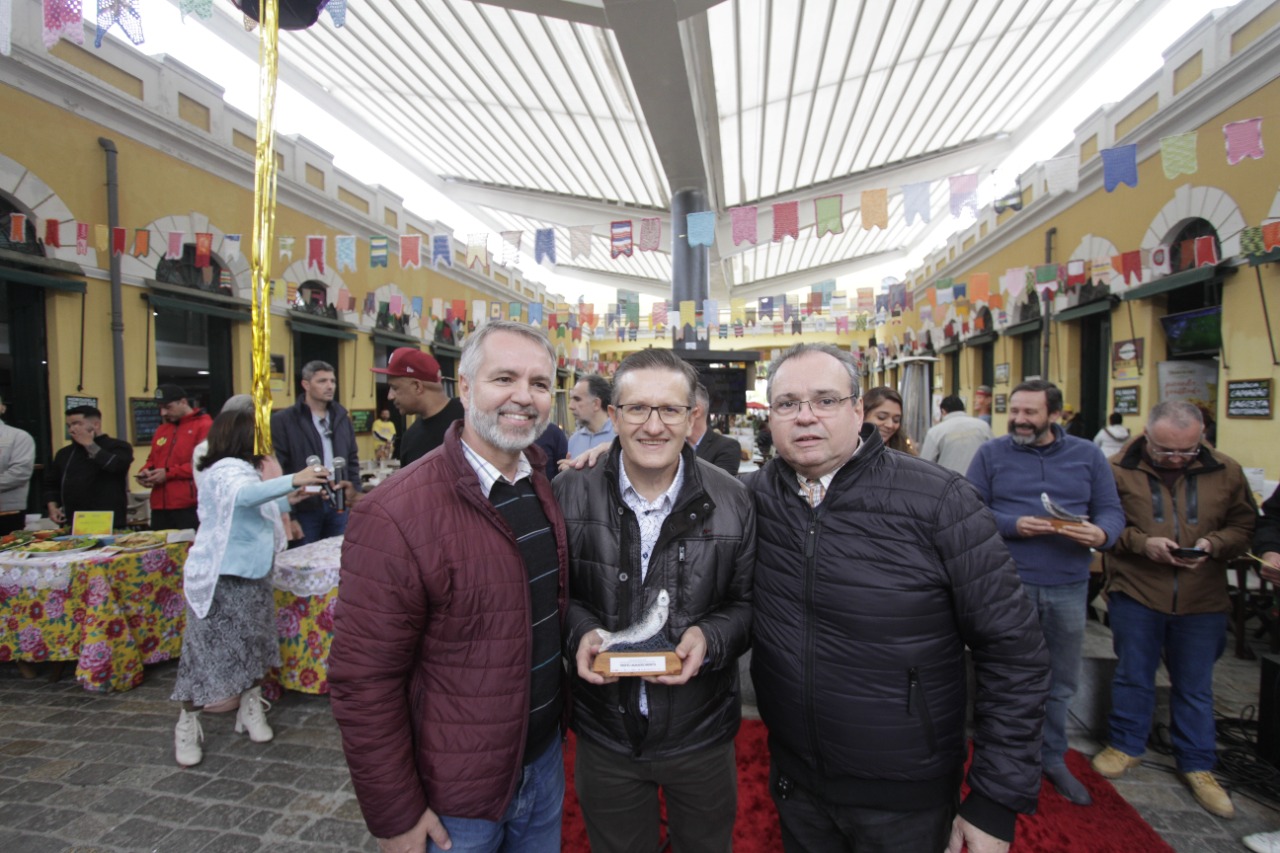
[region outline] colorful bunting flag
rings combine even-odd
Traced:
[[[1241,253],[1248,255],[1258,255],[1264,252],[1263,232],[1261,226],[1247,226],[1241,233]]]
[[[81,256],[86,255],[88,251],[89,229],[88,223],[76,222],[76,253]]]
[[[1134,280],[1142,282],[1142,250],[1133,250],[1111,258],[1111,265],[1114,270],[1121,275],[1124,283],[1131,284]]]
[[[468,269],[474,269],[477,263],[483,267],[487,266],[487,235],[483,233],[471,233],[468,237],[465,262]]]
[[[610,242],[611,259],[616,259],[623,256],[629,257],[633,256],[632,224],[631,220],[619,220],[610,222]]]
[[[354,272],[357,266],[356,255],[356,237],[352,235],[337,235],[335,241],[336,261],[338,272],[349,271]]]
[[[1262,225],[1262,229],[1264,244],[1264,250],[1269,251],[1280,246],[1280,220],[1272,222]]]
[[[1223,127],[1227,153],[1227,161],[1229,165],[1236,165],[1245,158],[1262,159],[1264,152],[1261,130],[1262,117],[1227,123]]]
[[[1153,277],[1168,275],[1172,272],[1172,263],[1171,250],[1170,246],[1166,244],[1162,244],[1151,250],[1149,261],[1150,270]]]
[[[833,234],[844,233],[842,212],[843,194],[834,194],[820,197],[814,199],[815,231],[815,236],[820,237],[828,233]]]
[[[317,270],[322,276],[325,271],[325,262],[327,251],[327,238],[322,235],[311,235],[306,238],[307,244],[307,267]]]
[[[26,240],[25,229],[27,218],[25,214],[15,212],[10,214],[9,231],[8,238],[10,243],[24,243]]]
[[[799,235],[798,212],[798,202],[775,203],[772,207],[773,217],[773,242],[781,242],[786,236],[790,236],[794,239],[798,239]]]
[[[394,294],[389,297],[389,313],[393,316],[401,316],[403,305],[402,295]]]
[[[712,246],[715,238],[715,229],[716,215],[714,211],[703,211],[688,214],[686,218],[687,239],[690,246]]]
[[[379,235],[370,237],[370,257],[369,262],[370,268],[385,268],[388,266],[389,244],[389,238],[386,236]]]
[[[541,303],[533,302],[528,304],[528,324],[535,326],[540,326],[543,321],[543,307]]]
[[[545,228],[536,230],[535,237],[535,263],[541,264],[545,261],[549,261],[550,265],[555,266],[557,262],[555,233],[554,228]]]
[[[60,233],[60,222],[56,219],[47,219],[45,222],[45,242],[48,247],[61,248]]]
[[[346,22],[347,0],[329,0],[325,8],[330,16],[332,23],[335,28],[343,28]]]
[[[451,247],[452,240],[451,236],[447,234],[436,234],[432,240],[432,266],[438,268],[442,262],[447,266],[452,267],[453,263],[452,246]]]
[[[919,217],[923,223],[929,223],[931,219],[931,181],[902,185],[902,192],[906,224],[911,225],[915,218]]]
[[[1054,195],[1066,192],[1074,192],[1078,190],[1079,182],[1078,162],[1075,156],[1066,156],[1049,160],[1044,162],[1045,176],[1049,194]]]
[[[638,248],[642,251],[656,251],[660,248],[661,238],[661,219],[657,217],[641,218],[638,242]]]
[[[874,311],[875,303],[875,292],[874,288],[869,287],[857,288],[857,310],[862,313],[870,314]]]
[[[1012,300],[1016,300],[1023,292],[1027,283],[1027,271],[1025,267],[1008,268],[1001,280],[1004,293]]]
[[[241,234],[228,234],[223,236],[222,245],[222,256],[229,261],[240,257],[241,239]]]
[[[95,48],[100,48],[106,32],[114,25],[118,24],[135,46],[144,41],[140,16],[136,6],[138,0],[98,0],[96,21],[97,25],[94,44]]]
[[[99,252],[104,252],[108,251],[110,244],[108,226],[101,224],[95,224],[94,232],[95,242],[95,249]]]
[[[773,297],[760,297],[758,300],[758,316],[762,319],[773,319],[774,310]]]
[[[518,302],[510,302],[508,305],[508,319],[515,321],[520,321],[522,317],[522,303]]]
[[[122,255],[126,252],[127,244],[127,229],[123,227],[111,227],[111,251],[113,257],[118,257]]]
[[[971,213],[976,215],[977,205],[977,190],[979,178],[977,172],[950,177],[950,211],[953,217],[959,217],[964,209],[968,208]]]
[[[1190,175],[1195,174],[1198,168],[1197,155],[1197,132],[1191,132],[1162,138],[1160,143],[1163,171],[1166,178],[1171,180],[1182,174]]]
[[[445,318],[460,322],[465,322],[467,318],[466,311],[466,301],[463,299],[455,299],[450,301],[450,306],[447,310]]]
[[[591,253],[591,247],[593,226],[587,225],[583,226],[574,226],[570,228],[570,238],[571,260],[580,257],[589,257]]]
[[[1195,238],[1194,255],[1195,267],[1210,266],[1216,266],[1220,261],[1216,237],[1212,235],[1206,235]]]
[[[43,42],[46,49],[51,49],[61,37],[79,45],[84,45],[84,30],[82,20],[82,3],[78,0],[43,0]]]
[[[989,302],[990,282],[990,276],[986,273],[972,273],[969,278],[968,287],[968,295],[971,301],[975,303],[980,302]]]
[[[281,236],[278,240],[278,245],[279,257],[283,258],[292,263],[292,255],[295,242],[295,238],[291,236]],[[172,232],[170,238],[170,247],[172,251],[173,242]]]
[[[208,232],[197,232],[195,235],[195,267],[200,268],[210,267],[211,262],[213,235]]]
[[[502,262],[504,266],[510,267],[519,263],[523,232],[518,230],[500,231],[503,249]]]
[[[887,189],[874,189],[861,192],[860,209],[862,230],[869,230],[873,228],[888,229]]]
[[[1043,297],[1046,292],[1052,293],[1057,291],[1059,283],[1060,267],[1056,264],[1046,264],[1035,267],[1035,286],[1037,293]]]
[[[211,18],[213,13],[212,0],[180,0],[179,7],[181,18],[185,19],[186,15],[194,13],[198,17],[202,19],[207,20]]]
[[[730,210],[733,242],[735,246],[745,241],[753,245],[757,244],[758,210],[757,205],[735,207]]]
[[[1072,259],[1067,262],[1066,269],[1066,286],[1069,291],[1080,287],[1085,284],[1087,279],[1085,263],[1083,259]]]
[[[1137,149],[1136,143],[1108,149],[1104,149],[1100,152],[1102,157],[1104,178],[1104,187],[1107,192],[1112,192],[1122,183],[1135,188],[1138,182],[1136,153]]]
[[[398,236],[400,269],[404,270],[412,268],[421,268],[421,234],[403,234]]]
[[[145,228],[135,230],[133,250],[133,256],[140,258],[145,257],[149,252],[149,230]]]

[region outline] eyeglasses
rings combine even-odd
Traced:
[[[642,404],[624,404],[616,407],[626,422],[633,424],[643,424],[648,422],[653,411],[657,411],[661,422],[668,425],[676,425],[682,423],[686,418],[691,406],[666,405],[658,406],[653,406]]]
[[[832,414],[839,409],[845,400],[857,400],[857,395],[850,395],[843,397],[824,397],[808,400],[787,400],[772,404],[770,408],[775,417],[785,420],[797,418],[803,405],[808,404],[812,413],[817,416],[824,416]]]
[[[1199,455],[1200,449],[1198,445],[1195,448],[1186,450],[1168,450],[1161,448],[1147,437],[1147,449],[1151,456],[1160,459],[1172,459],[1176,458],[1187,459],[1195,458]]]

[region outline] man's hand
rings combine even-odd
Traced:
[[[1175,559],[1172,554],[1172,550],[1179,547],[1175,541],[1164,537],[1153,537],[1148,538],[1143,548],[1143,555],[1154,562],[1175,565]]]
[[[95,435],[93,431],[82,424],[73,424],[68,427],[69,434],[73,442],[83,447],[87,447],[94,444]]]
[[[415,826],[401,835],[388,839],[376,839],[381,853],[424,853],[428,846],[428,838],[442,849],[448,851],[451,847],[451,841],[447,831],[434,811],[428,808],[423,814]]]
[[[1260,558],[1264,562],[1260,569],[1260,574],[1264,580],[1273,584],[1280,584],[1280,553],[1273,551],[1263,552]]]
[[[1010,843],[996,838],[976,827],[958,815],[954,821],[949,843],[945,853],[959,853],[966,849],[971,853],[1007,853],[1010,847]]]
[[[692,626],[684,632],[674,652],[682,661],[682,671],[677,675],[646,677],[645,681],[671,686],[685,684],[698,673],[706,655],[707,647],[705,636],[702,630],[696,626]]]
[[[581,640],[576,655],[576,659],[578,674],[581,679],[591,684],[601,685],[618,682],[618,677],[607,677],[595,672],[590,668],[603,642],[597,630],[593,630],[584,635]]]
[[[1176,565],[1193,570],[1200,568],[1209,558],[1211,554],[1212,544],[1210,541],[1204,538],[1199,538],[1193,546],[1197,549],[1205,552],[1206,556],[1193,559],[1189,559],[1174,557],[1173,560]]]
[[[47,507],[49,518],[56,524],[61,525],[65,523],[66,519],[64,512],[55,502],[48,502]]]
[[[1056,532],[1086,547],[1093,548],[1099,548],[1106,544],[1107,536],[1106,532],[1096,525],[1086,521],[1077,524],[1067,525],[1059,528]]]
[[[607,442],[596,446],[572,458],[561,460],[558,464],[560,471],[570,469],[581,470],[588,467],[593,468],[601,456],[607,454],[613,442]]]
[[[167,478],[166,470],[162,468],[156,468],[154,469],[149,469],[148,474],[147,484],[153,488],[166,482]]]
[[[361,493],[351,481],[343,480],[333,485],[335,489],[342,489],[344,493],[346,509],[351,510],[363,497],[363,493]]]
[[[1025,538],[1056,533],[1057,531],[1047,519],[1034,516],[1021,516],[1016,523],[1016,531],[1019,536]]]

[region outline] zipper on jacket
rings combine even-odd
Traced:
[[[912,711],[913,699],[918,710],[926,740],[926,744],[931,754],[937,751],[937,742],[932,720],[919,677],[918,668],[913,666],[908,669],[907,716],[913,716]]]
[[[685,542],[681,541],[678,546],[677,557],[678,561],[677,574],[675,580],[676,587],[674,604],[676,613],[683,613],[684,572],[686,559],[686,546]]]
[[[1174,525],[1174,542],[1180,545],[1181,541],[1181,536],[1178,505],[1175,485],[1175,489],[1170,489],[1171,499],[1171,514]],[[1180,567],[1174,565],[1173,590],[1171,609],[1171,613],[1176,615],[1178,611],[1178,602],[1180,571]]]
[[[811,507],[811,516],[805,541],[804,588],[803,592],[806,612],[803,642],[804,656],[802,667],[803,671],[806,724],[808,739],[818,775],[825,776],[825,762],[822,746],[819,742],[815,696],[816,664],[816,619],[814,603],[814,589],[816,569],[816,541],[818,537],[818,525],[816,515]]]

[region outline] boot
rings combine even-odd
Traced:
[[[185,767],[193,766],[201,762],[203,756],[201,744],[203,735],[199,720],[200,712],[182,710],[175,731],[175,757],[178,764]]]
[[[251,741],[260,743],[271,741],[274,735],[265,717],[265,712],[270,709],[270,703],[261,696],[261,688],[255,686],[241,694],[239,708],[236,719],[235,729],[237,733],[248,731]]]

